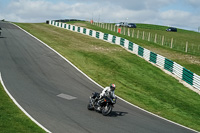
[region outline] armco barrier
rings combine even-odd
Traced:
[[[172,61],[160,55],[150,51],[126,39],[109,34],[81,27],[64,23],[52,21],[50,19],[49,24],[58,27],[67,29],[72,31],[77,32],[94,37],[100,39],[104,40],[108,42],[116,44],[122,46],[126,48],[130,51],[137,55],[138,55],[146,60],[151,62],[168,71],[172,73],[195,88],[199,90],[200,90],[200,76],[188,70],[175,62]]]

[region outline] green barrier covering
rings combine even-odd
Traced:
[[[64,28],[66,28],[66,24],[64,24]]]
[[[93,31],[91,29],[89,32],[90,37],[91,36],[92,36]]]
[[[112,42],[113,43],[117,42],[116,41],[116,36],[113,35]]]
[[[108,40],[108,34],[106,33],[104,33],[104,38],[102,39],[107,40]]]
[[[84,28],[83,31],[84,34],[86,34],[86,28]]]
[[[133,44],[134,43],[130,42],[129,43],[128,49],[132,51],[133,51]]]
[[[96,38],[99,38],[99,34],[101,33],[97,32],[96,33]]]
[[[120,38],[120,45],[123,46],[124,46],[124,43],[125,39],[124,38]]]
[[[78,27],[78,32],[80,32],[80,27]]]
[[[173,66],[174,62],[166,58],[165,59],[164,69],[165,69],[171,72],[173,71]]]
[[[75,26],[73,26],[73,31],[75,31]]]
[[[140,46],[138,46],[138,55],[142,56],[143,57],[144,52],[144,48]]]
[[[183,67],[183,72],[182,79],[191,85],[193,85],[193,76],[194,76],[193,72],[190,71],[184,68]]]
[[[71,25],[68,25],[68,29],[72,28],[71,27]]]
[[[157,58],[157,54],[153,52],[150,52],[150,60],[148,60],[156,64]]]

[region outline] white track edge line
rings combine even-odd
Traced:
[[[52,133],[50,131],[43,126],[38,122],[30,115],[26,112],[14,98],[9,92],[6,87],[3,81],[2,76],[0,71],[0,81],[5,91],[11,99],[15,104],[16,105],[17,105],[20,110],[27,116],[35,123],[44,130],[48,133]]]
[[[76,69],[80,72],[90,80],[95,83],[95,84],[103,89],[105,87],[103,87],[96,82],[84,73],[78,68],[63,56],[55,50],[42,41],[37,38],[25,30],[18,26],[12,23],[14,25],[21,29],[23,31],[31,36],[40,42],[53,51],[61,57],[70,64]],[[172,121],[165,118],[152,113],[139,107],[140,106],[137,106],[129,102],[118,96],[117,96],[119,99],[134,107],[135,107],[143,111],[159,118],[174,124],[187,129],[193,131],[197,133],[199,133],[199,132],[195,130],[185,126]],[[73,32],[74,32],[76,31],[71,31]],[[59,28],[61,27],[56,27]],[[80,32],[75,32],[78,33]],[[65,29],[67,30],[69,29]],[[70,31],[72,30],[69,30]]]

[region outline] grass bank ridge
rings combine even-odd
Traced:
[[[181,79],[195,88],[199,90],[200,90],[200,76],[194,73],[175,62],[162,56],[162,55],[157,54],[130,41],[121,37],[120,37],[106,33],[104,33],[90,29],[85,28],[78,26],[68,24],[60,22],[52,21],[50,19],[49,24],[51,25],[62,28],[77,32],[87,35],[103,40],[119,45],[126,48],[127,49],[137,55],[138,55],[146,60],[151,62],[168,71],[175,75]]]

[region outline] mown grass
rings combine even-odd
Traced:
[[[99,27],[94,25],[92,25],[88,22],[80,21],[79,22],[75,21],[70,21],[72,22],[67,22],[67,23],[76,25],[89,28],[92,29],[103,32],[103,33],[107,33],[121,37],[125,38],[139,45],[152,51],[176,62],[184,67],[189,70],[199,75],[200,75],[200,52],[196,53],[197,54],[191,53],[185,53],[185,52],[169,48],[170,47],[163,46],[159,44],[155,43],[154,43],[140,39],[137,39],[136,34],[135,37],[130,37],[126,35],[124,35],[105,29]],[[150,32],[154,34],[164,35],[166,37],[170,38],[172,37],[178,41],[186,41],[186,39],[189,43],[192,42],[197,45],[200,45],[200,33],[180,29],[179,28],[177,33],[171,32],[167,32],[164,30],[168,27],[155,25],[145,24],[137,24],[138,29],[137,27],[135,30],[135,34],[137,30],[148,32]]]
[[[3,133],[41,133],[45,132],[27,117],[13,102],[6,93],[3,88],[1,84],[0,85],[0,132]]]
[[[185,87],[174,78],[166,74],[161,70],[135,55],[128,52],[120,46],[108,43],[94,38],[70,31],[45,24],[26,24],[18,23],[19,26],[28,31],[35,36],[46,43],[65,57],[90,77],[98,83],[104,87],[111,83],[115,83],[117,85],[116,94],[121,97],[130,102],[149,111],[171,120],[177,122],[186,126],[200,131],[200,118],[199,107],[200,109],[199,95]]]

